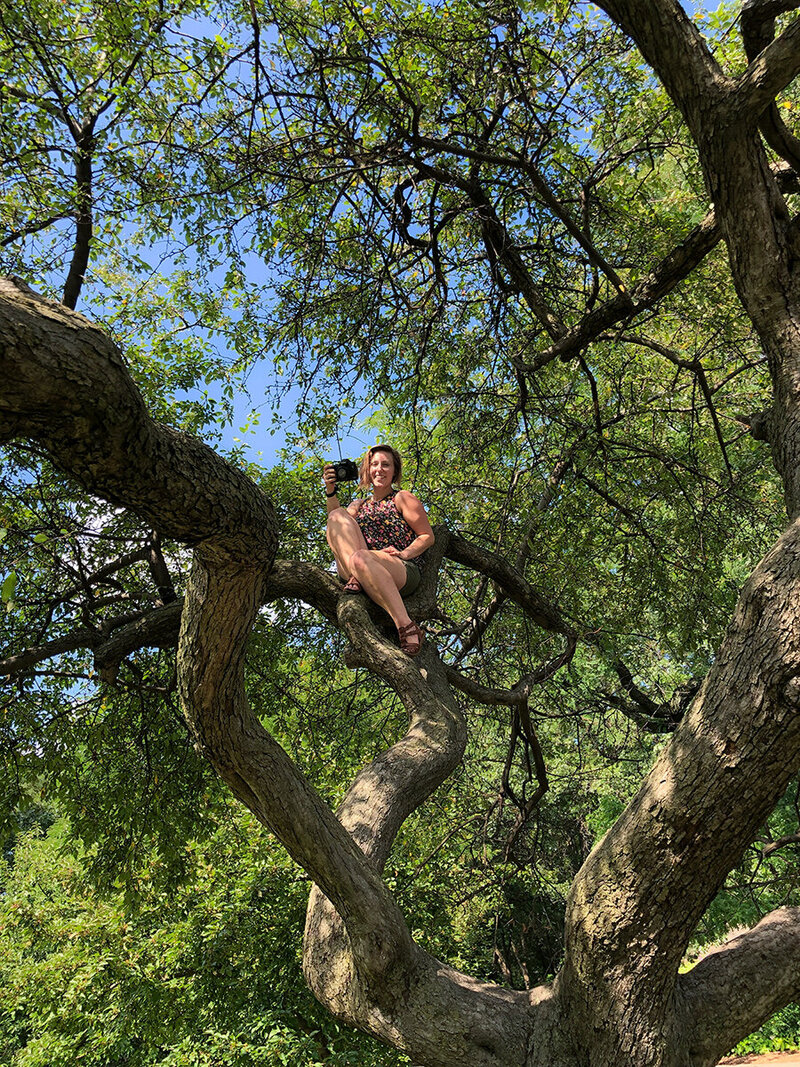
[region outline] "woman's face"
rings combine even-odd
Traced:
[[[394,474],[394,462],[390,453],[381,451],[373,453],[370,459],[369,470],[370,482],[377,488],[384,488],[391,487]]]

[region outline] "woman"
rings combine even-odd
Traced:
[[[361,461],[359,486],[372,489],[371,500],[355,499],[345,508],[338,500],[335,467],[326,464],[323,475],[327,498],[328,519],[326,536],[335,558],[339,575],[346,580],[345,592],[364,592],[391,616],[397,628],[400,648],[411,657],[419,653],[423,640],[423,631],[409,616],[402,598],[414,592],[420,582],[419,557],[434,544],[434,535],[422,503],[411,492],[393,489],[393,484],[401,484],[402,460],[395,448],[382,444],[371,447]]]

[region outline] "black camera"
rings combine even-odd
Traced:
[[[359,479],[359,467],[357,463],[350,459],[338,459],[332,463],[335,471],[336,482],[345,482]]]

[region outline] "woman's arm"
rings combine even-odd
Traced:
[[[331,464],[326,464],[324,468],[323,479],[326,495],[327,514],[343,506],[338,498],[337,485],[335,474],[335,467]],[[345,509],[355,518],[363,501],[360,499],[354,499]]]
[[[337,493],[337,484],[335,472],[335,467],[331,464],[326,464],[324,468],[323,477],[323,481],[326,494],[326,502],[328,515],[341,506]]]
[[[421,555],[434,544],[435,537],[424,507],[419,499],[408,491],[400,490],[395,497],[395,506],[402,517],[411,528],[417,536],[409,546],[402,551],[387,549],[383,550],[404,560],[412,560]]]

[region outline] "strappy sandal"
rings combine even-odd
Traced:
[[[352,575],[343,587],[343,592],[352,593],[358,593],[362,592],[362,587],[359,581]]]
[[[401,650],[410,657],[414,657],[420,652],[425,636],[423,631],[413,620],[404,627],[398,627],[398,636]]]

